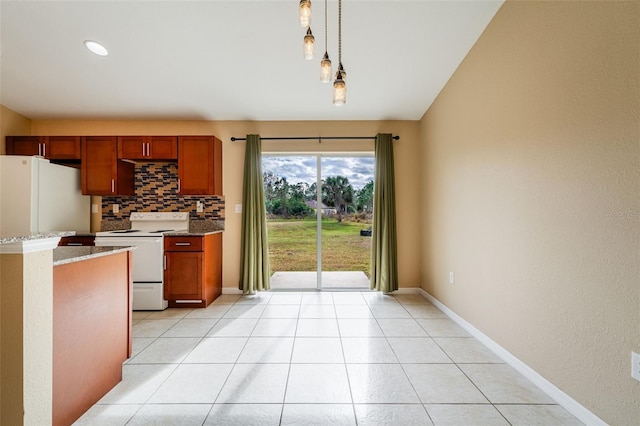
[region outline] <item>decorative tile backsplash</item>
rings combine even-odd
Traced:
[[[190,220],[223,220],[225,207],[224,198],[216,196],[193,196],[177,194],[178,184],[177,163],[137,163],[135,167],[135,196],[102,196],[102,220],[106,221],[128,219],[132,212],[190,212]],[[203,202],[203,213],[196,212],[196,205],[197,201]],[[113,204],[119,205],[118,213],[113,212]]]

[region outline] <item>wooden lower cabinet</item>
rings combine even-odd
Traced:
[[[61,246],[95,246],[95,236],[86,236],[75,236],[61,237],[60,241],[58,245]]]
[[[206,307],[221,294],[222,286],[222,232],[200,236],[167,236],[164,240],[165,267],[164,274],[164,296],[170,307]]]

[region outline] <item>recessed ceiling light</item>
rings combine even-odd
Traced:
[[[94,41],[90,40],[86,40],[85,39],[84,44],[87,48],[89,50],[93,53],[100,56],[107,56],[108,52],[106,48],[100,44]]]

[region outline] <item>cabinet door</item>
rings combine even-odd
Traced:
[[[221,141],[212,136],[178,136],[178,163],[179,193],[185,195],[222,195],[221,145]],[[215,164],[221,164],[216,170]]]
[[[116,194],[117,163],[116,152],[116,137],[109,137],[92,136],[82,138],[82,161],[81,165],[82,187],[82,193],[92,195],[112,195]]]
[[[42,155],[41,150],[41,137],[33,136],[6,136],[6,154],[9,155],[26,155],[25,156]]]
[[[80,137],[76,136],[49,136],[44,138],[44,156],[49,159],[68,160],[81,160],[81,146]]]
[[[177,136],[120,136],[118,139],[118,158],[132,160],[177,160]]]
[[[203,294],[202,290],[203,282],[203,256],[202,252],[165,252],[164,291],[164,297],[168,300],[202,300]]]
[[[130,159],[134,160],[141,159],[146,159],[147,155],[147,136],[119,136],[117,144],[118,146],[118,159]]]
[[[177,160],[177,137],[173,136],[149,136],[149,144],[147,150],[148,156],[150,159],[163,160]]]
[[[135,168],[134,164],[117,160],[116,136],[91,136],[82,138],[82,160],[81,165],[82,193],[86,195],[135,195],[134,174]]]

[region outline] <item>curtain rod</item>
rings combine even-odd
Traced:
[[[319,144],[324,140],[350,140],[375,139],[377,136],[344,136],[346,137],[332,136],[325,137],[319,136],[307,136],[303,137],[264,137],[260,140],[318,140]],[[247,138],[241,138],[231,137],[231,142],[240,141],[245,141]],[[391,137],[395,140],[399,140],[400,136],[396,135]]]

